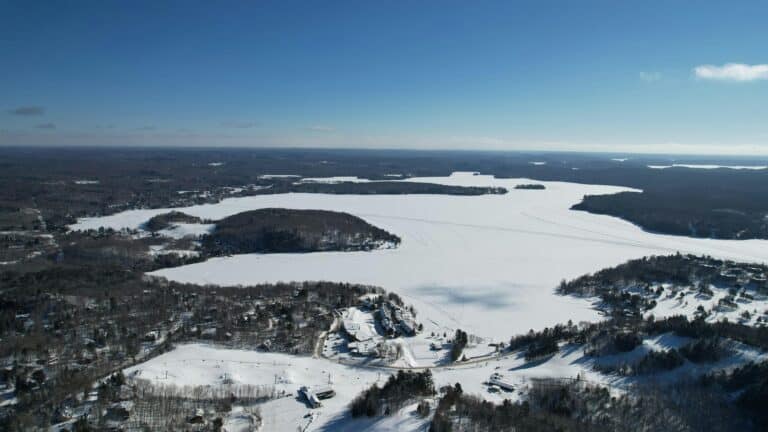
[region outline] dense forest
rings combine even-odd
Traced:
[[[557,353],[562,345],[568,349],[581,348],[593,370],[614,377],[642,377],[650,381],[637,381],[631,392],[618,400],[608,396],[607,390],[592,383],[575,380],[542,380],[534,383],[527,401],[520,404],[495,405],[472,397],[462,400],[456,399],[460,394],[448,393],[451,410],[441,413],[439,404],[432,430],[513,430],[515,426],[528,430],[678,430],[683,431],[712,430],[761,430],[768,425],[768,418],[757,410],[768,401],[765,389],[768,385],[767,362],[751,363],[731,371],[723,370],[707,375],[671,382],[657,382],[651,375],[675,370],[689,362],[701,366],[711,365],[730,355],[730,341],[737,341],[763,350],[768,349],[768,329],[727,322],[708,323],[701,319],[690,320],[682,315],[663,319],[623,317],[615,317],[603,322],[575,325],[568,323],[512,337],[507,348],[511,352],[523,351],[526,361],[536,361],[542,356]],[[601,357],[633,351],[644,339],[670,333],[691,340],[678,349],[652,350],[625,363],[601,363]],[[658,410],[667,420],[656,419],[652,413]],[[665,429],[657,429],[666,422],[670,422]],[[729,395],[741,394],[735,401]],[[600,401],[592,399],[602,394]]]
[[[503,194],[508,190],[497,187],[485,187],[453,186],[430,183],[410,182],[376,181],[372,182],[312,183],[303,183],[293,184],[285,191],[299,192],[342,194],[359,194],[363,195],[378,194],[431,194],[464,195]]]
[[[400,238],[372,225],[357,217],[346,213],[318,210],[298,210],[274,208],[268,208],[244,212],[230,216],[216,222],[212,233],[202,237],[202,248],[207,255],[220,255],[261,252],[262,253],[369,250],[385,244],[396,245],[400,243]]]
[[[620,217],[636,224],[649,231],[686,236],[712,238],[739,239],[768,238],[768,206],[752,192],[747,194],[740,190],[727,191],[720,187],[716,196],[710,191],[696,190],[692,191],[656,190],[652,189],[641,193],[635,192],[624,192],[612,195],[598,195],[586,196],[582,202],[572,207],[572,209]]]
[[[375,384],[365,390],[350,403],[350,412],[353,417],[387,415],[393,414],[409,402],[421,397],[427,397],[436,394],[432,375],[430,371],[417,372],[400,370],[395,374],[391,375],[381,388]]]
[[[459,384],[442,388],[429,425],[429,432],[554,431],[566,432],[595,431],[634,431],[649,432],[664,431],[685,432],[706,430],[719,432],[749,430],[752,425],[748,413],[727,408],[723,396],[697,384],[691,385],[684,384],[671,388],[650,385],[638,387],[633,394],[614,395],[605,387],[577,379],[538,379],[533,381],[527,400],[520,402],[506,400],[499,404],[490,403],[478,396],[465,393]],[[420,405],[418,414],[429,412]]]
[[[632,187],[642,191],[604,196],[589,196],[574,209],[622,217],[646,229],[670,234],[739,239],[768,238],[765,216],[768,212],[768,170],[692,169],[686,168],[650,169],[646,165],[671,163],[670,157],[642,156],[618,163],[608,154],[423,151],[246,149],[142,149],[48,148],[38,149],[0,148],[0,181],[7,186],[0,190],[0,221],[7,219],[3,214],[29,208],[39,210],[50,229],[63,229],[78,217],[111,214],[129,209],[175,207],[217,202],[226,197],[289,192],[373,194],[431,193],[469,195],[505,192],[494,188],[471,188],[390,181],[409,177],[446,176],[455,171],[473,171],[505,178],[527,178],[540,181],[565,181],[588,184],[603,184]],[[370,183],[325,184],[296,182],[300,177],[325,177],[354,176],[377,181]],[[714,163],[711,158],[690,157],[673,159],[678,163]],[[716,163],[753,164],[761,161],[721,157]],[[266,178],[264,174],[296,176]],[[533,166],[532,160],[544,162]]]
[[[200,218],[177,211],[173,211],[154,216],[145,223],[145,228],[153,233],[170,227],[175,223],[200,223],[202,222]]]
[[[546,188],[544,185],[540,184],[520,184],[515,186],[515,189],[520,190],[545,190]]]
[[[457,329],[451,343],[451,348],[449,356],[451,361],[455,362],[460,360],[462,353],[468,342],[468,334],[461,329]]]

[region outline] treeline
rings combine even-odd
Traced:
[[[724,262],[704,257],[700,258],[710,260],[712,267],[703,267],[699,263],[697,256],[678,254],[663,256],[650,256],[628,261],[617,266],[603,269],[591,274],[582,276],[570,281],[563,281],[558,288],[558,294],[574,294],[584,296],[598,296],[617,288],[624,288],[634,285],[646,285],[665,282],[680,285],[692,285],[696,282],[710,280],[715,278]]]
[[[134,208],[164,208],[216,202],[227,197],[290,191],[336,193],[419,193],[415,188],[426,188],[399,182],[342,185],[292,184],[296,179],[285,180],[260,178],[261,174],[285,174],[309,177],[354,176],[380,180],[421,176],[445,176],[454,171],[476,171],[504,178],[527,178],[543,181],[567,181],[585,184],[607,184],[637,188],[644,192],[586,197],[584,202],[574,208],[625,218],[647,229],[673,234],[725,238],[765,238],[767,234],[764,216],[768,210],[764,198],[768,192],[767,170],[747,170],[647,169],[645,163],[667,163],[653,158],[638,158],[618,164],[604,155],[586,154],[542,154],[486,152],[432,152],[283,149],[149,149],[7,148],[2,150],[0,180],[6,186],[0,190],[0,201],[15,207],[39,207],[49,228],[62,231],[79,217],[110,214]],[[437,185],[420,193],[439,193],[475,194],[492,192]],[[539,166],[530,165],[532,157],[550,163]],[[192,191],[200,193],[179,194],[178,191]],[[99,181],[85,184],[77,180]]]
[[[673,332],[678,335],[698,339],[726,338],[756,347],[762,350],[768,350],[768,327],[755,327],[724,320],[710,323],[700,318],[691,320],[684,316],[680,315],[657,320],[650,318],[645,320],[639,329],[653,335],[669,332]]]
[[[221,431],[222,419],[237,405],[243,407],[243,413],[252,417],[254,429],[258,429],[261,413],[258,405],[272,399],[285,396],[284,392],[279,392],[268,386],[240,385],[214,386],[158,386],[140,380],[135,383],[135,402],[130,417],[124,427],[128,430],[147,430],[180,431],[201,430]],[[189,420],[197,415],[201,409],[204,421],[198,425]],[[207,426],[204,430],[199,426]]]
[[[464,349],[468,343],[468,337],[467,333],[460,329],[457,329],[453,338],[451,346],[450,354],[450,358],[452,362],[459,360]]]
[[[393,414],[408,403],[420,397],[428,397],[435,394],[435,389],[431,371],[416,372],[399,370],[397,374],[391,375],[381,388],[375,384],[358,395],[350,404],[349,408],[352,416],[357,417],[365,416],[369,417]]]
[[[45,260],[48,267],[59,265],[71,267],[105,266],[110,267],[121,267],[131,271],[149,272],[163,268],[174,267],[203,261],[206,257],[194,254],[182,255],[173,253],[152,255],[149,247],[162,245],[169,240],[153,237],[134,237],[132,232],[119,232],[109,229],[100,229],[81,232],[72,232],[57,236],[60,247],[58,251],[47,255]],[[176,239],[169,242],[168,249],[183,249],[190,250],[194,248],[194,239]],[[16,266],[24,268],[29,266]]]
[[[530,361],[542,358],[557,353],[559,348],[558,343],[564,341],[572,341],[578,339],[581,335],[579,329],[569,321],[566,325],[559,324],[551,328],[546,328],[538,332],[531,330],[527,334],[514,336],[510,339],[507,349],[511,351],[515,351],[525,348],[525,357],[526,361]]]
[[[581,203],[574,205],[572,209],[620,217],[637,225],[648,231],[677,235],[706,238],[737,239],[768,239],[768,224],[764,218],[768,208],[753,201],[757,196],[754,191],[746,190],[733,191],[728,195],[716,195],[709,191],[695,190],[695,194],[680,191],[676,193],[669,190],[660,189],[641,192],[623,192],[611,195],[586,195]]]
[[[586,431],[627,431],[652,432],[660,431],[685,432],[704,430],[717,432],[758,430],[746,416],[730,408],[724,396],[697,385],[655,386],[640,386],[631,394],[619,396],[612,395],[606,388],[579,380],[559,379],[541,379],[532,381],[527,400],[519,402],[505,401],[498,405],[473,395],[464,394],[459,384],[443,387],[430,427],[430,432],[541,431],[577,432]]]
[[[735,341],[764,350],[768,350],[768,328],[751,326],[725,321],[707,323],[703,318],[689,320],[686,316],[680,315],[657,320],[652,317],[645,319],[621,319],[615,318],[601,322],[576,326],[571,323],[561,324],[536,332],[532,330],[528,333],[512,337],[507,347],[508,351],[523,350],[526,361],[533,361],[558,352],[560,343],[569,343],[582,345],[585,355],[598,358],[602,356],[631,351],[642,344],[642,339],[668,333],[693,339],[690,343],[677,349],[672,349],[661,351],[651,351],[632,363],[619,363],[603,364],[598,361],[593,365],[595,369],[604,373],[616,373],[620,375],[637,375],[654,373],[679,367],[687,360],[694,363],[707,363],[715,362],[732,354],[731,341]]]
[[[672,333],[679,336],[693,338],[692,342],[677,349],[673,348],[663,351],[651,351],[634,364],[622,364],[599,368],[605,372],[616,372],[623,375],[632,375],[652,373],[674,369],[684,364],[685,360],[695,363],[710,363],[718,361],[732,354],[732,349],[729,341],[735,341],[756,347],[762,350],[768,349],[768,329],[761,327],[753,327],[725,321],[709,323],[700,318],[691,320],[684,316],[675,316],[664,319],[656,320],[650,318],[644,321],[638,322],[632,327],[634,334],[650,337],[668,333]]]
[[[514,431],[521,430],[533,432],[543,431],[577,431],[598,430],[559,414],[548,412],[540,412],[533,408],[529,402],[514,403],[508,400],[498,405],[483,399],[477,396],[464,394],[460,384],[453,386],[447,386],[440,389],[441,397],[438,402],[429,428],[429,432],[498,431]]]
[[[379,195],[416,194],[431,194],[454,195],[471,196],[491,194],[504,194],[508,192],[505,188],[497,187],[456,186],[431,183],[409,182],[375,181],[373,182],[312,183],[311,182],[295,183],[285,186],[288,192],[322,193],[337,194]]]
[[[522,190],[545,190],[546,188],[544,185],[540,184],[519,184],[515,186],[515,189]]]
[[[409,184],[389,181],[374,182],[366,186],[293,184],[297,179],[263,178],[263,174],[288,174],[308,177],[353,176],[382,180],[392,179],[393,172],[402,178],[418,175],[443,176],[460,169],[467,160],[467,155],[454,156],[442,154],[437,157],[414,158],[413,154],[330,150],[224,149],[104,149],[64,148],[52,149],[4,148],[0,153],[0,182],[6,186],[0,190],[0,203],[9,208],[39,208],[50,230],[63,232],[80,217],[112,214],[129,209],[181,207],[218,202],[227,197],[290,192],[403,194],[408,193],[473,195],[504,192],[493,188],[466,188],[458,186]]]
[[[751,362],[730,371],[722,370],[707,375],[701,378],[701,382],[705,387],[710,387],[736,395],[736,406],[740,409],[745,411],[746,415],[753,419],[760,430],[766,430],[768,426],[768,412],[765,408],[768,404],[768,362],[764,361],[759,363]]]

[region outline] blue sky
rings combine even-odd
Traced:
[[[271,146],[579,150],[646,152],[768,153],[768,2],[613,1],[345,2],[240,1],[232,2],[0,1],[0,145],[124,145]]]

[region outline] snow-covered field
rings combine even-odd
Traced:
[[[159,385],[194,386],[221,385],[225,379],[233,385],[243,384],[270,387],[286,395],[259,405],[265,431],[319,430],[348,431],[374,430],[378,431],[423,430],[425,421],[414,414],[415,406],[408,406],[392,416],[372,419],[353,419],[348,416],[347,407],[350,401],[363,390],[375,383],[381,386],[394,370],[346,365],[324,359],[283,354],[228,349],[204,344],[179,345],[172,351],[125,370],[127,377],[147,380]],[[491,360],[432,369],[436,387],[460,383],[466,393],[479,395],[487,400],[499,403],[505,399],[517,400],[524,398],[532,379],[545,377],[576,378],[608,386],[612,391],[621,392],[639,378],[603,375],[591,369],[595,360],[602,364],[618,364],[637,361],[650,350],[665,350],[682,346],[690,340],[665,333],[645,340],[642,345],[627,353],[597,358],[585,357],[581,345],[563,345],[558,353],[541,361],[525,362],[522,352]],[[672,371],[655,374],[653,380],[676,380],[701,374],[719,368],[739,366],[749,361],[763,361],[767,356],[752,348],[737,344],[732,355],[712,364],[697,365],[688,362]],[[297,394],[298,389],[304,385],[318,387],[331,386],[336,392],[336,396],[322,401],[322,408],[310,409]],[[501,374],[504,381],[514,386],[514,392],[490,393],[486,383],[492,374]]]
[[[419,321],[424,323],[426,332],[446,328],[461,328],[468,332],[500,341],[517,334],[567,321],[598,320],[599,316],[588,301],[555,295],[553,289],[561,281],[650,254],[692,253],[750,262],[768,262],[768,241],[756,240],[735,241],[687,238],[650,233],[618,218],[569,210],[587,194],[608,194],[628,190],[620,187],[540,181],[547,189],[538,191],[514,190],[516,184],[531,183],[530,179],[501,179],[469,173],[456,173],[450,177],[416,178],[408,180],[456,185],[506,187],[510,193],[503,195],[462,196],[436,195],[340,195],[291,193],[225,199],[219,203],[174,209],[203,218],[215,220],[244,211],[268,207],[333,210],[351,213],[400,236],[403,240],[399,248],[366,252],[329,252],[302,254],[254,254],[212,259],[202,263],[161,270],[154,274],[178,281],[230,285],[280,281],[325,280],[372,284],[400,294],[417,308]],[[152,216],[169,211],[165,209],[128,211],[105,217],[83,219],[70,228],[138,228]]]
[[[156,384],[187,386],[221,385],[224,378],[238,384],[272,387],[278,392],[284,392],[286,396],[268,402],[260,406],[264,423],[262,431],[294,431],[309,424],[310,418],[305,416],[309,413],[314,413],[311,430],[319,430],[324,425],[334,423],[332,430],[360,430],[357,426],[350,425],[345,413],[348,402],[364,389],[377,382],[382,385],[390,374],[378,370],[345,366],[328,360],[282,354],[226,349],[199,344],[180,345],[170,352],[128,369],[124,372],[128,377],[148,380]],[[311,410],[298,396],[298,388],[305,386],[332,386],[338,396],[324,400],[321,408]]]
[[[282,354],[228,349],[200,344],[180,345],[172,351],[125,370],[127,377],[147,380],[159,385],[194,386],[221,385],[224,378],[238,384],[272,387],[279,393],[283,391],[286,396],[275,399],[259,406],[264,421],[263,430],[293,431],[310,423],[309,413],[314,414],[310,430],[356,431],[361,430],[415,430],[424,421],[410,414],[415,408],[410,407],[390,418],[352,420],[347,414],[348,403],[363,390],[375,383],[382,386],[392,371],[345,365],[323,359]],[[466,392],[481,395],[487,399],[499,402],[506,398],[517,399],[521,392],[488,394],[485,383],[492,373],[502,373],[521,390],[527,383],[528,378],[545,376],[574,377],[578,374],[597,380],[606,381],[579,361],[582,356],[581,349],[566,349],[546,362],[530,367],[525,366],[525,362],[520,356],[511,356],[503,359],[433,370],[436,386],[452,385],[459,381]],[[337,393],[335,397],[322,401],[323,407],[311,410],[296,393],[303,385],[320,387],[330,385]]]

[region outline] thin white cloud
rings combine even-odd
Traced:
[[[653,72],[641,71],[640,73],[639,71],[639,76],[640,80],[647,82],[653,82],[660,81],[662,78],[662,74],[659,72]]]
[[[753,65],[734,63],[729,63],[721,66],[711,65],[701,65],[694,68],[694,73],[697,78],[701,79],[722,81],[745,82],[760,80],[768,80],[768,64],[759,64]]]

